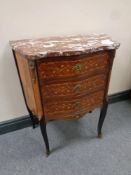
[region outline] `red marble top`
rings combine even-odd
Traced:
[[[104,34],[99,34],[101,35],[95,34],[91,34],[93,35],[80,35],[76,36],[58,37],[52,37],[36,39],[28,39],[22,40],[10,41],[10,44],[13,50],[14,50],[25,56],[26,58],[31,59],[39,59],[45,57],[65,56],[77,55],[86,54],[98,51],[105,50],[117,49],[120,45],[118,42],[114,41],[108,36]]]

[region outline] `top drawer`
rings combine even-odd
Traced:
[[[92,75],[96,74],[100,72],[104,72],[105,73],[108,69],[109,59],[108,52],[100,52],[93,54],[90,56],[86,55],[86,56],[65,57],[64,58],[62,57],[56,60],[57,59],[51,59],[40,61],[37,62],[38,66],[38,71],[40,79],[41,80],[52,80],[58,78],[58,79],[60,78],[79,77],[84,75],[85,76]]]

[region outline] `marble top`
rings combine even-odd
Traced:
[[[102,34],[93,34],[91,35],[79,35],[75,36],[59,37],[53,37],[34,39],[26,39],[22,40],[10,41],[10,44],[13,50],[14,50],[25,56],[26,58],[33,59],[38,59],[46,57],[66,56],[78,55],[91,53],[94,52],[105,50],[109,50],[116,49],[121,45],[119,43],[111,39],[108,35]]]

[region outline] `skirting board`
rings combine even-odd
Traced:
[[[10,132],[25,128],[31,126],[32,126],[32,124],[29,116],[27,116],[29,115],[25,116],[14,119],[3,122],[0,123],[0,135]],[[108,100],[109,104],[125,100],[128,100],[131,96],[130,97],[131,93],[131,90],[126,90],[128,91],[125,91],[111,95],[108,97],[109,101]]]

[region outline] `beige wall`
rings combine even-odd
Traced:
[[[113,68],[109,93],[111,94],[125,90],[131,88],[131,8],[131,4],[130,0],[109,0],[111,1],[103,0],[98,1],[96,0],[36,0],[0,0],[0,121],[2,121],[21,116],[27,114],[23,99],[19,82],[11,50],[8,44],[9,40],[37,37],[43,37],[51,35],[83,34],[90,33],[106,33],[112,36],[112,38],[118,40],[121,44],[121,46],[117,53]]]

